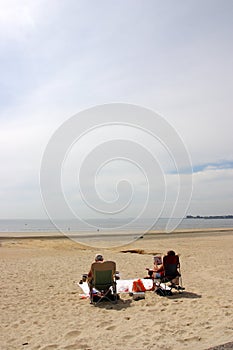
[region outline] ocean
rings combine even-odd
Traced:
[[[148,222],[145,220],[140,223],[132,223],[128,226],[124,226],[127,222],[127,220],[108,220],[101,220],[89,219],[88,221],[89,225],[75,220],[63,220],[57,221],[59,229],[49,220],[40,220],[33,219],[28,220],[26,219],[8,220],[4,219],[0,220],[0,233],[18,232],[22,233],[41,232],[55,233],[60,231],[69,233],[70,232],[82,232],[110,231],[114,229],[120,232],[133,231],[137,232],[144,229],[147,225],[152,230],[164,231],[168,219],[164,218],[160,218],[151,228],[151,222],[148,218]],[[224,228],[233,228],[233,219],[190,219],[184,218],[176,229],[191,229]]]

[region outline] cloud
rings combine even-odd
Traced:
[[[5,41],[5,45],[7,42],[7,40],[12,40],[19,41],[23,39],[27,34],[30,31],[35,27],[35,23],[32,12],[34,5],[31,3],[29,6],[28,1],[21,1],[20,3],[16,1],[1,1],[0,4],[1,8],[0,15],[0,19],[1,39]]]
[[[233,161],[221,161],[223,162],[213,163],[208,163],[199,165],[195,165],[193,168],[193,173],[201,172],[202,171],[207,170],[211,170],[228,169],[233,169]]]
[[[40,206],[38,179],[41,158],[46,145],[54,131],[68,118],[83,109],[98,104],[118,101],[137,104],[154,109],[163,115],[180,135],[190,154],[193,164],[195,184],[202,189],[194,200],[196,209],[206,210],[205,200],[212,199],[210,208],[220,210],[217,195],[212,197],[205,189],[206,181],[200,176],[206,174],[210,182],[215,173],[227,197],[227,187],[223,173],[225,169],[230,172],[232,165],[232,109],[233,105],[232,44],[232,1],[224,1],[224,8],[220,1],[194,1],[174,3],[173,1],[162,3],[156,1],[120,2],[103,1],[97,6],[95,2],[79,2],[71,0],[67,2],[57,1],[21,1],[1,1],[0,21],[1,93],[0,97],[1,143],[0,160],[3,165],[1,175],[2,194],[7,195],[7,206],[2,215],[23,215],[44,216]],[[161,147],[155,147],[154,150],[169,177],[171,162]],[[31,193],[32,207],[26,200],[22,201],[23,193]],[[230,211],[231,203],[227,200],[224,209]],[[18,209],[13,203],[19,202],[25,210]],[[149,141],[138,138],[145,144]],[[219,192],[213,188],[213,194]]]
[[[193,177],[194,182],[192,199],[191,204],[189,209],[189,213],[193,213],[196,215],[200,214],[200,213],[204,215],[231,214],[232,210],[233,202],[233,198],[232,181],[233,171],[232,167],[227,169],[207,169],[203,171],[195,173]]]

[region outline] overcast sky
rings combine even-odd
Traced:
[[[233,44],[233,0],[208,0],[144,1],[130,0],[115,1],[39,0],[23,1],[0,0],[0,156],[1,165],[0,180],[0,218],[47,218],[41,199],[39,177],[42,155],[51,137],[58,127],[73,115],[89,107],[114,102],[121,102],[140,105],[156,111],[167,120],[181,137],[190,155],[193,168],[193,192],[188,214],[203,215],[233,214]],[[127,171],[129,176],[134,174],[134,180],[137,187],[137,176],[132,169],[132,164],[127,168],[121,163],[120,167],[114,168],[114,164],[104,174],[99,186],[107,197],[114,173],[114,181]],[[70,157],[65,174],[67,192],[72,169]],[[168,180],[168,191],[172,191],[173,179]],[[162,162],[167,157],[157,147]],[[80,208],[80,216],[91,215]],[[80,199],[77,194],[74,199],[78,207]],[[139,203],[144,194],[143,190],[138,196]]]

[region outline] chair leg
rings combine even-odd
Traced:
[[[116,282],[114,282],[113,285],[113,291],[114,299],[114,303],[117,303],[117,295]]]
[[[90,298],[90,304],[93,304],[93,288],[90,284],[89,288]]]

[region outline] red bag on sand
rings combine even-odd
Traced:
[[[146,290],[144,286],[142,281],[140,280],[142,279],[137,279],[139,280],[133,281],[133,285],[132,290],[134,292],[145,292]]]

